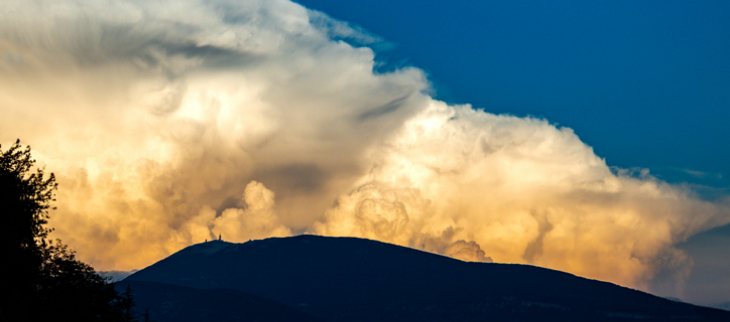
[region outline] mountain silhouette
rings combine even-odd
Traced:
[[[179,315],[192,316],[180,310],[197,310],[195,321],[261,321],[276,320],[275,314],[284,321],[320,320],[325,321],[633,321],[730,321],[730,312],[672,301],[639,291],[558,271],[526,265],[465,262],[438,255],[376,241],[356,238],[303,235],[289,238],[271,238],[238,244],[215,241],[190,246],[153,265],[131,275],[119,283],[118,287],[132,286],[139,310],[148,308],[154,321],[183,321]],[[208,316],[203,312],[216,312]]]
[[[123,281],[116,285],[118,291],[125,290],[128,284],[133,290],[133,298],[140,313],[148,310],[151,320],[162,322],[166,321],[185,322],[218,321],[249,321],[272,322],[284,321],[323,322],[323,320],[316,318],[301,311],[273,301],[241,291],[230,289],[196,289],[173,285],[148,282],[129,282]]]

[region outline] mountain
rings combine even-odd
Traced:
[[[150,320],[162,322],[168,321],[183,322],[218,321],[249,321],[272,322],[284,321],[323,322],[322,320],[282,304],[248,293],[231,289],[196,289],[173,285],[148,282],[129,282],[123,281],[115,285],[118,291],[124,292],[128,284],[132,288],[137,310],[143,313],[149,308]]]
[[[730,311],[730,302],[723,302],[725,303],[720,303],[712,305],[712,307],[725,310]]]
[[[242,313],[254,309],[265,310],[261,305],[248,306],[243,298],[260,300],[290,309],[292,314],[300,314],[328,321],[632,321],[730,321],[730,312],[680,303],[609,283],[586,279],[562,272],[526,265],[465,262],[425,252],[366,239],[304,235],[290,238],[272,238],[239,244],[216,241],[191,246],[126,278],[120,285],[131,285],[140,309],[149,308],[154,319],[161,322],[177,320],[163,314],[164,308],[182,304],[174,301],[148,300],[147,294],[178,294],[171,286],[181,287],[179,292],[189,298],[219,298],[215,301],[190,300],[188,306],[200,305],[200,310],[238,310],[239,314],[228,315],[243,321],[251,320]],[[208,302],[220,302],[224,300],[242,303],[234,308],[210,307]],[[202,314],[197,321],[235,321],[218,318],[205,320]]]
[[[123,280],[125,278],[139,270],[133,270],[131,271],[97,271],[97,273],[103,277],[108,278],[112,283]]]

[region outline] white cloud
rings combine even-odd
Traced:
[[[690,191],[661,182],[648,175],[638,178],[621,173],[616,174],[569,129],[556,127],[543,120],[496,115],[474,110],[467,106],[450,106],[433,100],[419,115],[407,121],[401,130],[382,145],[371,149],[374,167],[359,179],[358,189],[340,196],[337,206],[325,214],[325,218],[315,226],[316,232],[333,235],[356,235],[416,247],[425,236],[435,236],[450,229],[456,232],[448,238],[476,242],[484,252],[498,262],[529,263],[567,271],[593,278],[606,279],[625,285],[647,287],[646,282],[663,269],[669,269],[684,277],[692,263],[685,255],[672,246],[696,233],[728,222],[728,204],[716,204],[696,199]]]
[[[222,234],[226,240],[235,241],[308,232],[373,238],[468,260],[531,263],[642,288],[657,274],[684,276],[689,262],[673,245],[702,230],[730,222],[728,203],[701,201],[685,188],[669,185],[648,176],[634,177],[615,172],[568,128],[557,128],[544,120],[497,115],[432,100],[425,92],[430,88],[423,72],[412,67],[381,74],[374,73],[374,52],[369,48],[352,46],[337,39],[348,38],[360,44],[377,43],[381,39],[288,1],[8,1],[0,3],[0,120],[0,143],[22,139],[59,179],[58,210],[51,215],[57,235],[79,252],[79,257],[104,270],[125,270],[145,266],[183,247]]]

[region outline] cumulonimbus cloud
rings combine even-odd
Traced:
[[[51,219],[56,234],[99,270],[125,270],[146,266],[185,246],[220,236],[231,241],[304,233],[368,237],[467,260],[530,263],[645,289],[657,272],[685,277],[692,261],[673,246],[703,230],[730,222],[730,208],[726,201],[704,202],[686,188],[664,183],[647,175],[635,176],[613,170],[568,128],[559,128],[544,120],[492,114],[463,105],[450,106],[429,97],[425,73],[413,67],[386,73],[374,73],[375,55],[368,46],[381,39],[288,1],[165,1],[5,1],[0,6],[0,142],[9,143],[18,137],[32,146],[35,156],[59,177],[58,206]]]

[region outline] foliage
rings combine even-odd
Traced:
[[[74,252],[58,240],[48,240],[48,235],[53,229],[44,226],[48,223],[50,204],[54,199],[57,185],[54,173],[46,176],[43,168],[34,168],[36,162],[31,157],[30,147],[23,148],[18,140],[6,151],[0,150],[0,243],[0,252],[5,258],[2,270],[4,279],[0,304],[0,321],[134,321],[133,312],[124,309],[134,307],[130,292],[124,297],[118,294],[108,280],[98,275],[92,267],[76,259]]]
[[[123,321],[130,322],[138,322],[135,316],[136,316],[134,309],[135,305],[133,298],[131,289],[129,285],[127,285],[126,291],[122,294],[118,303],[121,310]]]

